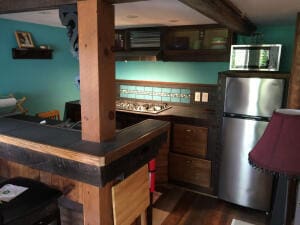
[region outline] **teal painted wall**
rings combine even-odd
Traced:
[[[229,68],[229,63],[227,62],[220,63],[214,62],[209,63],[201,62],[131,62],[117,62],[116,67],[116,79],[135,80],[160,81],[173,82],[199,83],[208,84],[217,84],[218,72],[230,69]],[[283,44],[280,71],[289,72],[291,67],[292,61],[294,41],[295,31],[295,24],[291,25],[271,26],[259,26],[257,32],[263,33],[263,43],[279,43]],[[251,38],[243,36],[238,36],[237,41],[240,44],[247,44],[251,43]]]
[[[256,32],[258,32],[262,34],[262,43],[269,44],[283,44],[281,58],[280,71],[286,72],[290,72],[293,56],[294,43],[296,27],[294,23],[293,25],[270,26],[259,26]],[[250,38],[246,36],[238,36],[238,40],[237,40],[239,44],[247,44],[251,43],[251,38]]]
[[[13,21],[0,19],[0,66],[1,70],[0,75],[0,96],[6,95],[12,93],[19,98],[25,95],[28,99],[25,105],[31,115],[41,111],[47,111],[51,109],[59,109],[62,117],[64,112],[64,106],[65,102],[70,100],[79,99],[79,91],[74,84],[74,79],[78,71],[78,64],[77,59],[73,58],[69,50],[69,44],[66,33],[66,29]],[[11,49],[18,46],[14,34],[15,30],[26,31],[31,33],[34,42],[36,46],[43,44],[50,45],[53,50],[53,60],[16,60],[12,59]]]
[[[205,62],[142,62],[138,62],[131,61],[127,62],[116,62],[116,79],[133,80],[142,80],[153,81],[172,82],[195,83],[211,84],[215,84],[217,81],[217,75],[219,71],[229,70],[228,69],[229,64],[225,62],[218,63],[212,62],[209,63]]]
[[[41,111],[45,111],[56,108],[60,110],[63,114],[65,102],[70,100],[79,99],[79,91],[74,84],[74,79],[78,71],[78,64],[77,60],[73,58],[69,50],[69,45],[66,33],[66,29],[0,19],[0,64],[1,68],[0,77],[0,96],[12,93],[19,97],[26,96],[28,99],[26,106],[31,114]],[[134,62],[116,62],[116,79],[157,81],[168,82],[200,83],[207,84],[216,84],[217,80],[218,72],[228,70],[229,66],[229,62]],[[13,60],[11,54],[11,48],[16,47],[17,45],[14,35],[15,30],[27,31],[31,32],[34,41],[36,45],[45,44],[49,45],[54,49],[53,60]],[[282,56],[281,71],[290,71],[292,60],[295,31],[295,24],[290,25],[278,26],[266,26],[258,27],[258,32],[263,32],[264,43],[282,43],[284,46]],[[238,36],[238,43],[242,44],[250,42],[250,37]]]

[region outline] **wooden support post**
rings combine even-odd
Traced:
[[[288,108],[296,109],[300,109],[300,13],[298,13],[297,20],[296,31],[295,38],[294,55],[292,69],[289,86],[288,106]]]
[[[114,6],[102,0],[87,0],[83,1],[78,1],[78,15],[79,47],[80,71],[81,84],[80,82],[81,102],[82,128],[82,139],[87,141],[98,142],[113,138],[115,133],[115,64],[114,55],[111,50],[114,40]]]
[[[114,223],[113,219],[112,196],[111,192],[112,184],[108,183],[105,187],[101,188],[87,184],[84,184],[83,191],[83,209],[84,225],[113,225]]]

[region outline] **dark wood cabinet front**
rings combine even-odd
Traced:
[[[211,171],[211,161],[197,158],[174,153],[169,153],[169,176],[170,180],[171,180],[188,183],[202,187],[208,188],[210,187]]]
[[[173,131],[173,151],[176,152],[189,155],[205,158],[207,153],[207,141],[208,129],[205,127],[199,127],[190,125],[182,124],[174,124]]]
[[[166,61],[229,61],[230,55],[230,48],[233,41],[233,33],[228,29],[219,25],[213,25],[200,25],[186,26],[170,27],[166,28],[164,35],[163,48],[163,59]]]

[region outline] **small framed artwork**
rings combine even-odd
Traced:
[[[33,42],[32,39],[31,34],[29,32],[17,31],[15,33],[16,38],[19,48],[33,48],[35,47]]]

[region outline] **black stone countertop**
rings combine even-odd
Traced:
[[[81,140],[81,131],[53,127],[50,125],[45,126],[38,123],[8,118],[0,118],[0,157],[12,161],[26,165],[38,169],[50,172],[95,185],[101,186],[120,175],[125,176],[133,172],[140,166],[146,163],[156,155],[160,144],[167,138],[167,133],[169,129],[169,123],[164,121],[154,120],[146,120],[133,126],[124,129],[116,133],[115,137],[111,140],[99,143],[95,143]]]

